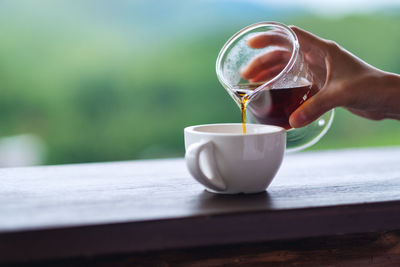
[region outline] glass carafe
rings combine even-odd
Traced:
[[[322,87],[325,81],[325,77],[320,77],[311,71],[305,59],[295,33],[288,26],[275,22],[263,22],[248,26],[232,36],[222,48],[217,59],[216,70],[219,81],[239,106],[246,109],[247,121],[251,122],[281,126],[287,130],[287,151],[294,151],[306,148],[316,143],[328,130],[333,120],[334,110],[329,111],[307,126],[300,128],[292,128],[289,124],[289,117],[294,110],[318,92]],[[254,40],[251,48],[249,40]]]

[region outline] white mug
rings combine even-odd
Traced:
[[[283,128],[276,126],[256,124],[246,124],[247,131],[246,135],[242,133],[242,124],[238,123],[233,123],[229,124],[213,124],[193,126],[184,129],[184,133],[186,153],[185,156],[187,167],[192,176],[208,190],[212,192],[229,194],[244,193],[255,193],[265,191],[278,171],[282,161],[286,144],[286,133]]]

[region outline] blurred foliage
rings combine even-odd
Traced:
[[[240,122],[240,111],[217,81],[215,73],[215,60],[220,49],[229,36],[250,21],[244,21],[240,27],[236,24],[222,26],[212,30],[186,34],[187,29],[181,33],[175,32],[172,39],[169,35],[152,36],[151,30],[146,36],[141,32],[127,34],[110,26],[90,24],[72,19],[58,26],[57,16],[50,21],[24,20],[4,15],[0,20],[0,119],[2,136],[24,133],[34,133],[43,138],[48,146],[48,164],[63,163],[182,156],[184,152],[183,141],[183,128],[189,125],[220,122]],[[282,17],[281,21],[290,24],[296,24],[325,38],[332,39],[371,64],[387,71],[400,73],[400,63],[398,52],[400,41],[400,13],[391,14],[354,15],[338,18],[318,17],[302,13],[302,15]],[[367,121],[338,108],[333,126],[327,135],[311,149],[332,149],[350,147],[400,145],[400,122],[390,120],[378,122]]]

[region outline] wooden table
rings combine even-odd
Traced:
[[[129,265],[191,265],[195,266],[242,265],[264,263],[284,264],[329,265],[340,259],[341,263],[383,266],[400,263],[400,148],[382,148],[299,153],[285,156],[283,165],[266,193],[250,195],[218,195],[207,192],[191,178],[186,169],[183,159],[172,159],[0,169],[0,263],[33,263],[71,265],[125,262]]]

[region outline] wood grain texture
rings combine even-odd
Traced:
[[[390,266],[400,266],[400,231],[378,233],[355,234],[314,238],[309,238],[285,241],[279,241],[236,245],[218,246],[144,253],[126,254],[102,257],[82,257],[74,259],[51,261],[42,261],[33,263],[33,265],[42,267],[51,266],[67,267],[72,266],[76,267],[83,266],[176,266],[208,267],[223,266],[309,266],[340,266],[344,267],[365,266],[383,267]],[[26,265],[32,266],[32,262]]]
[[[286,156],[280,171],[266,193],[251,195],[226,196],[208,193],[189,176],[182,159],[156,160],[4,169],[0,169],[0,262],[20,260],[41,259],[147,251],[176,248],[274,240],[400,229],[400,148],[385,148],[301,153]]]

